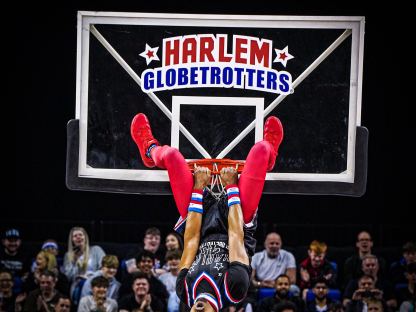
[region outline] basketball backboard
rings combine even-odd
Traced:
[[[199,15],[97,12],[79,12],[78,25],[76,116],[68,125],[67,184],[69,188],[113,192],[168,194],[169,190],[167,171],[146,168],[142,163],[136,146],[130,136],[130,123],[135,114],[142,112],[148,116],[155,136],[161,143],[178,147],[187,159],[212,158],[245,159],[251,146],[262,138],[263,123],[267,116],[276,115],[281,119],[285,132],[275,169],[267,174],[265,193],[293,193],[362,195],[365,190],[368,132],[360,125],[364,23],[364,17]]]

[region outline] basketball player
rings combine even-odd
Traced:
[[[184,237],[184,251],[181,259],[179,275],[177,279],[176,290],[179,297],[193,311],[218,311],[232,304],[236,304],[244,299],[250,283],[251,268],[249,260],[254,253],[256,241],[253,236],[256,228],[257,208],[261,197],[266,175],[274,166],[279,146],[283,138],[283,130],[280,120],[274,116],[269,117],[265,124],[263,141],[257,143],[251,148],[239,179],[236,168],[223,168],[220,173],[222,181],[225,185],[226,193],[218,199],[208,192],[204,191],[211,180],[211,171],[204,167],[196,167],[193,175],[181,153],[176,149],[166,145],[162,146],[153,136],[149,122],[146,116],[140,113],[135,116],[131,125],[131,135],[138,147],[143,163],[148,167],[167,169],[175,202],[181,216],[174,229],[181,231],[186,222]]]

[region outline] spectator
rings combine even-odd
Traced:
[[[416,263],[416,243],[408,241],[404,244],[402,249],[403,251],[403,257],[399,261],[392,263],[390,270],[390,279],[393,285],[402,284],[407,284],[407,279],[405,275],[408,264],[412,263]]]
[[[176,250],[181,254],[182,254],[183,248],[183,242],[181,237],[178,233],[174,232],[170,232],[166,237],[165,244],[166,250],[167,252]],[[155,275],[160,278],[163,274],[167,273],[170,271],[169,264],[168,266],[166,255],[165,258],[165,262],[162,268],[160,268],[155,270]]]
[[[296,305],[289,301],[281,301],[273,307],[270,311],[275,312],[297,312],[297,310]]]
[[[279,234],[273,232],[268,234],[264,242],[265,250],[257,253],[253,256],[251,265],[253,269],[252,274],[252,282],[255,287],[266,287],[273,288],[275,284],[275,281],[280,274],[285,274],[289,277],[291,286],[292,285],[296,284],[296,263],[293,254],[281,248],[282,246],[282,240]]]
[[[358,289],[355,290],[352,297],[352,300],[346,304],[346,312],[356,312],[369,311],[370,305],[371,305],[374,312],[377,310],[377,307],[373,307],[373,303],[374,305],[376,301],[380,303],[376,306],[382,306],[381,311],[390,311],[383,299],[383,292],[379,289],[375,288],[374,278],[370,275],[364,275],[359,279],[358,284]]]
[[[152,274],[152,272],[154,265],[154,254],[149,251],[144,250],[138,257],[136,261],[137,265],[137,273],[143,273],[147,276],[153,295],[157,297],[165,304],[166,304],[169,297],[169,293],[167,292],[166,288],[161,281]],[[126,275],[123,279],[122,284],[120,291],[120,297],[124,295],[132,292],[131,286],[133,283],[134,273]]]
[[[416,298],[416,262],[411,262],[413,263],[408,264],[406,268],[405,275],[407,282],[407,287],[404,287],[396,288],[397,297],[398,305],[401,311],[401,306],[403,302],[414,302]]]
[[[174,249],[172,250],[168,250],[165,259],[167,263],[169,268],[169,272],[162,274],[159,278],[165,286],[169,293],[168,306],[167,308],[168,312],[178,312],[179,310],[180,302],[179,298],[176,293],[176,283],[177,277],[179,273],[179,267],[181,256],[179,249]]]
[[[43,271],[47,270],[53,272],[57,278],[56,289],[61,293],[67,295],[69,294],[69,283],[67,277],[59,271],[57,267],[57,263],[56,259],[54,255],[48,252],[44,251],[40,251],[36,257],[35,263],[35,267],[34,271],[29,273],[29,275],[24,284],[23,288],[25,292],[29,292],[35,290],[39,285],[40,276]]]
[[[290,284],[290,277],[284,274],[279,275],[274,283],[276,292],[274,296],[265,298],[260,301],[256,310],[256,312],[266,312],[274,310],[274,307],[281,302],[290,301],[295,305],[298,311],[303,311],[304,307],[303,301],[297,296],[289,296]]]
[[[416,308],[416,303],[415,305],[416,300],[411,300],[413,301],[406,301],[401,304],[399,312],[415,312]]]
[[[161,312],[165,310],[165,306],[150,290],[150,285],[148,276],[143,273],[139,272],[135,273],[132,279],[133,283],[132,284],[133,293],[125,296],[119,301],[119,311],[122,312],[136,311],[151,312]]]
[[[313,286],[312,291],[314,295],[314,299],[310,301],[307,301],[307,307],[306,312],[325,312],[334,310],[334,308],[338,303],[337,301],[333,301],[328,295],[329,291],[327,279],[322,278],[317,280]]]
[[[69,297],[64,295],[62,296],[60,296],[55,306],[55,312],[70,312],[71,310],[71,302]]]
[[[305,301],[307,292],[318,280],[323,278],[327,280],[328,287],[332,288],[336,288],[336,274],[335,270],[330,262],[325,258],[327,249],[327,245],[323,242],[320,242],[315,240],[311,242],[308,252],[308,258],[302,261],[300,265],[300,288],[303,290],[302,297]]]
[[[75,227],[70,230],[68,241],[68,250],[64,257],[64,264],[63,271],[68,278],[71,284],[71,288],[70,292],[73,304],[77,305],[80,298],[82,287],[86,279],[87,278],[100,268],[101,262],[105,254],[101,247],[97,246],[90,246],[88,234],[83,227]]]
[[[341,302],[338,302],[330,306],[329,310],[327,311],[332,312],[344,312],[344,307]]]
[[[80,300],[78,308],[78,312],[93,312],[97,311],[104,312],[118,312],[118,307],[117,302],[113,299],[107,297],[107,293],[109,285],[108,279],[103,276],[95,276],[91,281],[92,295],[88,295],[84,297]]]
[[[344,280],[343,286],[347,286],[348,282],[354,279],[358,279],[363,274],[362,267],[362,260],[364,256],[372,254],[373,241],[369,232],[365,231],[361,231],[357,236],[357,240],[356,244],[357,250],[357,254],[353,255],[346,260],[344,264],[343,274]],[[379,265],[382,272],[384,272],[385,268],[385,261],[382,257],[378,257],[379,261]]]
[[[370,299],[367,304],[367,311],[370,312],[383,312],[384,310],[384,306],[382,301],[380,300],[374,299]]]
[[[14,312],[15,310],[15,301],[16,297],[13,293],[13,285],[14,285],[12,273],[7,270],[3,269],[1,270],[0,271],[0,311],[9,312]]]
[[[40,288],[30,292],[24,304],[23,311],[26,312],[46,312],[53,311],[55,305],[58,301],[61,294],[55,289],[56,283],[56,277],[54,273],[50,271],[46,270],[41,273],[39,282]],[[20,307],[16,307],[18,312],[20,311]]]
[[[357,280],[354,280],[349,283],[345,291],[344,296],[343,303],[347,310],[349,309],[353,309],[353,311],[361,307],[361,309],[369,298],[376,298],[382,300],[388,305],[392,307],[397,305],[396,301],[394,297],[393,290],[389,287],[381,288],[379,285],[383,286],[379,279],[375,280],[374,275],[366,274]],[[367,262],[364,258],[363,263]]]
[[[162,261],[161,261],[164,257],[164,251],[160,247],[161,238],[161,234],[159,229],[155,227],[150,227],[145,231],[145,235],[143,240],[144,246],[144,250],[151,252],[154,256],[154,263],[153,272],[155,272],[163,266]],[[126,261],[127,269],[127,273],[133,273],[138,272],[137,265],[136,261],[137,255],[133,258],[131,258]]]
[[[48,252],[52,254],[57,258],[58,258],[59,252],[59,247],[57,241],[53,239],[48,239],[44,241],[40,250]]]
[[[59,247],[57,241],[53,239],[48,239],[43,242],[41,247],[41,251],[44,251],[49,252],[49,253],[54,255],[56,259],[57,263],[57,268],[60,270],[63,264],[63,259],[59,254]],[[31,271],[33,272],[35,269],[36,261],[34,261],[32,262]]]
[[[180,254],[183,250],[183,242],[182,238],[179,234],[175,232],[170,232],[166,237],[165,244],[167,252],[168,251],[175,250],[179,250],[180,252]]]
[[[397,305],[397,301],[396,301],[393,288],[390,282],[384,278],[380,277],[379,270],[379,266],[377,257],[373,255],[365,255],[362,260],[362,270],[365,275],[372,277],[374,283],[373,288],[382,291],[382,297],[390,308],[395,309]],[[354,293],[359,287],[359,279],[357,279],[349,282],[345,290],[343,302],[345,307],[352,298]]]
[[[107,297],[112,299],[117,300],[119,296],[119,290],[121,286],[120,282],[117,281],[115,277],[119,264],[118,258],[114,255],[105,255],[102,260],[101,265],[101,269],[88,278],[84,284],[81,294],[81,298],[93,294],[91,281],[98,276],[102,276],[108,280],[109,284],[107,288]]]
[[[3,233],[2,242],[3,248],[0,248],[0,269],[7,269],[12,273],[14,278],[16,277],[21,279],[25,279],[29,273],[30,267],[30,258],[25,255],[21,250],[21,246],[22,242],[20,234],[17,229],[8,229]]]
[[[296,281],[296,262],[293,254],[283,249],[282,248],[282,241],[281,237],[278,233],[272,232],[266,236],[264,243],[265,250],[255,253],[252,259],[251,265],[252,269],[251,280],[251,285],[249,289],[248,294],[243,304],[247,304],[256,305],[257,298],[257,294],[260,288],[274,288],[277,277],[283,274],[289,277],[291,287],[290,290],[295,295],[299,295],[299,288],[295,285]]]

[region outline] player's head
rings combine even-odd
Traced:
[[[198,298],[200,299],[197,299],[191,309],[191,312],[214,312],[216,311],[207,300],[203,298]]]

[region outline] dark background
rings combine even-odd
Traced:
[[[2,230],[9,226],[19,227],[26,241],[39,241],[51,237],[65,243],[70,227],[79,224],[87,227],[93,240],[112,242],[136,242],[148,225],[159,225],[165,235],[176,221],[177,213],[171,196],[150,196],[71,191],[65,187],[66,140],[66,123],[75,116],[76,24],[78,10],[188,13],[296,15],[366,15],[366,24],[362,110],[362,125],[369,129],[369,159],[367,193],[361,198],[330,196],[263,195],[260,206],[258,238],[262,240],[266,231],[276,229],[282,233],[285,245],[306,245],[315,238],[324,240],[333,246],[353,245],[357,231],[365,228],[371,230],[377,246],[400,246],[407,240],[416,238],[416,228],[411,206],[414,184],[412,180],[414,137],[412,132],[413,124],[410,108],[414,103],[409,75],[414,56],[408,41],[412,36],[411,20],[406,18],[407,9],[396,1],[376,8],[350,1],[346,3],[314,1],[303,3],[291,1],[273,4],[257,1],[224,5],[221,1],[198,2],[198,9],[190,0],[186,5],[172,0],[171,5],[158,5],[156,1],[125,3],[115,0],[113,5],[101,1],[97,4],[75,1],[62,7],[49,6],[30,8],[20,7],[6,18],[3,41],[4,50],[12,56],[3,59],[4,66],[10,69],[10,75],[3,74],[9,98],[3,98],[3,107],[14,107],[14,162],[14,192],[7,182],[8,163],[4,161],[3,184],[3,203],[0,216]],[[3,145],[2,154],[9,154],[10,147]],[[10,114],[3,114],[3,123],[7,124]],[[4,139],[12,138],[7,130],[3,134]]]

